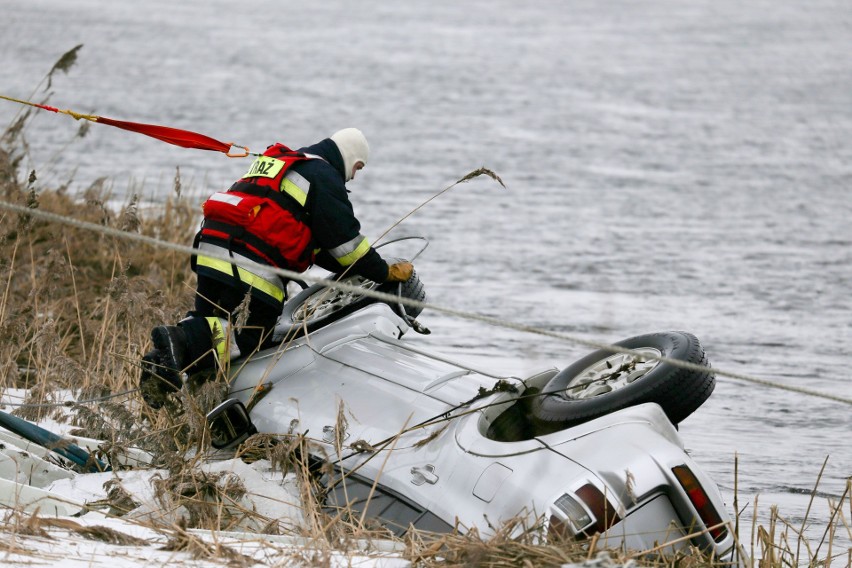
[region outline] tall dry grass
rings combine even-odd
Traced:
[[[192,295],[192,276],[184,256],[88,231],[51,224],[26,214],[0,213],[0,334],[5,340],[0,347],[0,388],[30,388],[46,382],[63,389],[123,390],[135,384],[140,354],[148,341],[147,334],[152,325],[180,317]],[[0,198],[10,202],[122,230],[137,231],[150,236],[183,244],[191,240],[197,221],[195,207],[179,199],[168,199],[154,218],[145,218],[134,199],[116,213],[105,205],[112,198],[105,182],[94,183],[79,197],[39,187],[37,172],[31,172],[23,184],[14,174],[14,153],[0,148],[0,171],[12,173],[0,179]]]
[[[221,376],[180,394],[170,407],[155,413],[144,406],[135,391],[140,373],[139,361],[150,345],[148,334],[153,325],[178,320],[192,303],[194,280],[185,255],[84,230],[50,224],[30,215],[0,213],[0,395],[16,388],[27,392],[26,405],[15,408],[15,414],[37,421],[47,417],[71,421],[82,435],[104,440],[104,457],[129,446],[147,449],[155,456],[154,466],[168,472],[155,480],[162,512],[146,521],[168,536],[170,549],[188,551],[200,558],[218,557],[240,565],[246,560],[225,548],[209,546],[187,531],[188,527],[225,530],[252,526],[258,533],[277,534],[296,531],[317,546],[340,549],[364,539],[393,539],[392,535],[358,513],[329,513],[322,508],[323,487],[316,482],[320,474],[334,475],[327,465],[321,472],[305,458],[314,449],[304,436],[253,436],[236,453],[244,461],[268,460],[273,468],[299,479],[304,523],[296,528],[275,518],[265,518],[239,504],[249,488],[229,475],[207,473],[200,468],[208,435],[203,415],[225,396],[226,382]],[[107,205],[114,200],[107,180],[99,180],[80,194],[41,185],[37,171],[21,171],[28,149],[24,133],[33,113],[24,110],[3,133],[0,143],[0,196],[2,200],[184,245],[190,243],[198,221],[199,208],[182,197],[179,171],[172,195],[155,209],[143,210],[133,196],[117,211]],[[600,550],[594,542],[541,542],[539,527],[526,527],[521,519],[498,528],[495,535],[484,539],[475,530],[436,535],[409,531],[404,540],[404,556],[418,566],[554,566],[597,559],[598,565],[606,565],[600,553],[617,563],[632,561],[649,566],[714,566],[714,561],[693,549],[672,557],[653,552]],[[772,507],[768,525],[757,522],[757,501],[751,519],[746,511],[737,518],[737,532],[743,548],[762,560],[751,563],[768,568],[792,566],[852,566],[852,550],[834,547],[837,535],[852,540],[852,495],[848,491],[833,505],[835,514],[820,542],[808,542],[802,526],[795,526]],[[138,506],[116,479],[108,483],[108,513],[121,516]],[[45,524],[13,512],[0,531],[40,530]],[[46,79],[49,84],[54,71],[68,72],[79,46],[61,58]],[[94,402],[61,403],[66,400]]]

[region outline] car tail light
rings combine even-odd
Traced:
[[[590,536],[596,533],[603,533],[621,520],[615,509],[601,491],[595,486],[589,483],[581,487],[573,494],[564,494],[554,503],[554,507],[572,524],[571,536]],[[566,522],[553,514],[550,519],[550,530],[563,536],[568,536]]]
[[[728,531],[719,514],[713,505],[706,492],[692,471],[685,464],[671,469],[682,486],[699,515],[715,542],[719,542],[727,536]]]
[[[615,509],[601,491],[595,486],[591,484],[586,484],[575,492],[587,506],[596,520],[596,524],[586,531],[590,535],[596,532],[603,533],[621,520]]]

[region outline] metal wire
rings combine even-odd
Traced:
[[[129,389],[121,392],[94,398],[79,400],[73,400],[51,403],[24,403],[0,402],[0,407],[11,406],[11,407],[32,408],[67,407],[72,407],[78,405],[95,403],[113,399],[128,395],[136,392],[140,389],[138,388]],[[8,397],[13,395],[4,395]]]
[[[364,288],[279,268],[246,261],[240,264],[249,269],[253,267],[277,274],[285,278],[307,281],[325,286],[331,289],[343,290],[374,298],[383,302],[401,304],[415,308],[428,309],[448,315],[527,333],[538,335],[613,353],[634,354],[633,350],[601,342],[594,341],[541,329],[509,321],[406,298],[397,295]],[[151,246],[172,250],[190,255],[198,254],[198,250],[191,247],[167,242],[147,236],[111,228],[0,200],[0,208],[49,221],[132,241],[142,242]],[[726,377],[762,386],[825,399],[845,404],[852,405],[852,399],[804,388],[784,384],[739,373],[714,368],[712,372],[717,376]],[[683,361],[660,356],[644,355],[646,359],[658,360],[680,368],[706,372],[706,367]],[[206,256],[229,262],[234,260],[227,255],[205,250]]]

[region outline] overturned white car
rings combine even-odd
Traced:
[[[226,454],[255,432],[286,435],[297,433],[312,439],[313,459],[334,467],[322,469],[320,498],[327,511],[379,522],[398,536],[414,529],[437,532],[477,530],[486,536],[510,520],[521,520],[520,527],[539,527],[542,538],[581,540],[596,537],[598,546],[667,553],[695,545],[722,562],[743,564],[729,517],[717,487],[685,451],[676,426],[710,396],[715,382],[698,339],[686,332],[654,333],[619,342],[614,349],[596,351],[562,370],[547,369],[527,377],[501,376],[419,348],[416,340],[401,339],[408,330],[427,332],[416,319],[423,307],[369,297],[367,289],[398,293],[400,297],[422,301],[426,293],[417,275],[403,285],[379,286],[356,277],[342,278],[349,290],[330,289],[320,284],[307,288],[286,303],[277,330],[280,346],[231,363],[230,398],[207,414],[213,448]],[[47,491],[50,484],[75,474],[50,462],[37,448],[20,442],[22,438],[57,454],[83,471],[101,472],[110,467],[88,453],[99,447],[97,439],[73,443],[26,421],[0,411],[0,504],[23,505],[56,515],[72,515],[88,509]],[[129,462],[148,463],[144,452],[131,453]]]
[[[527,377],[500,376],[418,348],[416,340],[400,339],[410,328],[425,331],[415,319],[420,310],[314,284],[287,302],[278,329],[281,347],[232,364],[231,398],[209,414],[214,446],[227,451],[253,433],[304,433],[324,446],[317,457],[335,464],[337,476],[324,476],[326,508],[343,508],[379,522],[400,536],[412,527],[430,531],[469,530],[475,526],[483,535],[518,515],[541,526],[543,535],[585,539],[597,534],[601,545],[638,551],[656,549],[671,551],[694,545],[723,561],[740,562],[728,513],[717,487],[685,451],[675,426],[709,397],[715,381],[696,337],[684,332],[653,333],[620,342],[621,351],[598,351],[560,371],[552,368]],[[415,276],[400,291],[405,298],[424,299],[423,285]],[[371,288],[375,285],[351,276],[342,282]],[[686,368],[661,359],[687,362]]]

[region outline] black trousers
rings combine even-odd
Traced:
[[[216,364],[211,328],[206,318],[211,317],[224,318],[234,324],[234,311],[243,301],[249,288],[235,279],[232,285],[199,273],[196,291],[195,307],[179,325],[187,335],[187,362],[196,362],[190,367],[189,373],[214,368]],[[232,327],[230,332],[240,350],[241,356],[246,356],[258,350],[271,346],[272,331],[282,310],[283,303],[271,301],[252,294],[248,307],[249,313],[245,326],[238,330]]]

